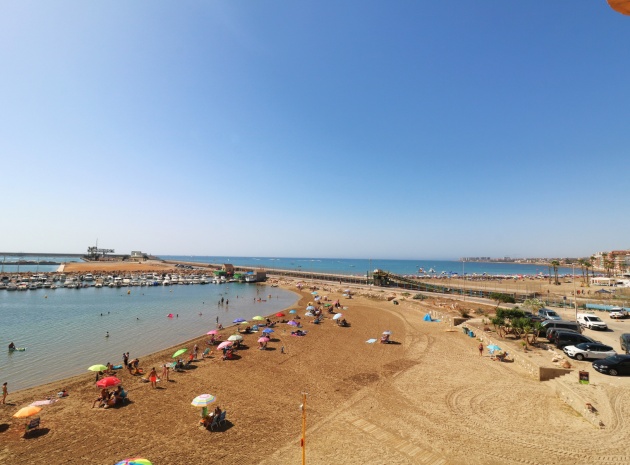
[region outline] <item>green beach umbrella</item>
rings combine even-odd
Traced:
[[[261,316],[255,316],[251,319],[258,321],[264,321],[265,319]]]
[[[89,371],[95,371],[93,372],[99,371],[103,371],[107,370],[107,366],[100,364],[96,364],[98,365],[93,365],[88,368]]]
[[[175,358],[184,353],[187,352],[188,349],[186,348],[185,348],[177,350],[173,355],[172,358]]]
[[[248,323],[248,321],[244,321],[239,323],[241,325],[247,325]]]

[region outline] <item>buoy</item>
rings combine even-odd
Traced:
[[[130,290],[128,290],[127,294],[129,295],[130,294]]]
[[[166,316],[169,318],[173,318],[173,314],[171,313]]]

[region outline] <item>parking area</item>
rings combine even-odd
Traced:
[[[622,333],[630,333],[630,318],[626,319],[611,319],[606,311],[594,311],[593,314],[597,316],[608,325],[609,329],[605,331],[594,330],[583,328],[583,334],[597,341],[610,346],[620,354],[624,354],[620,346],[619,338]],[[598,373],[592,366],[592,360],[582,361],[571,359],[571,363],[577,370],[588,371],[591,383],[604,383],[616,386],[630,386],[630,376],[619,376],[615,377]],[[554,308],[565,320],[575,321],[575,311],[566,309]],[[585,310],[580,310],[581,314]],[[559,348],[558,351],[562,352]]]

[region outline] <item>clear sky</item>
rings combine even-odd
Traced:
[[[124,253],[136,250],[157,254],[435,259],[468,256],[586,256],[598,251],[629,248],[630,98],[630,17],[612,11],[604,0],[544,1],[374,1],[370,0],[260,1],[0,1],[0,168],[2,184],[0,251],[83,253],[93,243]]]

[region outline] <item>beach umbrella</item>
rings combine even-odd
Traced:
[[[616,11],[625,15],[630,15],[630,0],[608,0],[608,3],[610,7]]]
[[[24,407],[17,412],[12,416],[15,418],[25,418],[34,415],[38,413],[42,410],[41,407],[35,406],[26,406],[28,407]]]
[[[116,386],[121,383],[121,380],[116,377],[112,376],[108,376],[96,382],[96,386],[100,388],[106,388]]]
[[[255,316],[251,319],[253,320],[258,321],[264,321],[264,317],[260,316]]]
[[[326,307],[331,307],[331,304],[327,303],[323,305]]]
[[[295,322],[297,321],[292,320],[287,323],[287,324],[293,326],[299,326],[299,323]]]
[[[261,332],[266,333],[273,333],[274,331],[274,330],[270,328],[266,328]]]
[[[382,333],[384,335],[391,335],[391,331],[387,330]]]
[[[229,341],[225,341],[218,345],[217,348],[218,350],[222,350],[223,348],[228,347],[234,344],[232,343],[234,342],[227,340]]]
[[[349,293],[352,291],[350,289],[346,289],[345,291],[344,289],[344,293]]]
[[[312,294],[310,295],[318,295],[318,292],[314,291],[310,293]]]
[[[240,335],[237,334],[229,336],[227,340],[230,341],[242,341],[243,339],[244,338]]]
[[[315,310],[315,307],[311,305],[310,305],[306,307],[306,311],[310,311]]]
[[[290,314],[294,314],[297,313],[297,310],[293,309],[289,311]]]
[[[501,349],[500,347],[495,344],[492,344],[487,346],[488,350],[493,351],[500,351]]]
[[[216,330],[212,330],[207,333],[205,334],[209,335],[213,335],[214,333],[214,335],[218,334],[218,331]]]
[[[248,321],[243,321],[238,324],[242,325],[247,325],[248,323]]]
[[[244,319],[242,318],[238,318],[234,320],[233,323],[237,323],[237,324],[247,320]]]
[[[285,316],[285,314],[281,312],[279,312],[274,315],[277,317],[281,317]]]
[[[137,457],[138,458],[129,458],[119,462],[115,464],[117,465],[153,465],[151,464],[153,463],[146,459]]]
[[[336,320],[342,317],[343,315],[340,313],[338,313],[333,316],[333,320]]]
[[[205,407],[211,403],[215,402],[216,398],[216,397],[210,394],[201,394],[193,399],[191,404],[192,406],[201,407]]]
[[[319,295],[318,297],[316,297],[315,296],[314,301],[318,302],[320,299]]]
[[[89,371],[95,371],[93,372],[99,371],[103,371],[107,370],[107,366],[100,364],[96,364],[98,365],[93,365],[88,368]]]
[[[187,348],[183,348],[178,350],[172,355],[172,358],[175,358],[181,355],[186,352],[187,352],[188,349]]]
[[[266,337],[260,337],[257,342],[261,343],[265,343],[270,341],[270,338]]]

